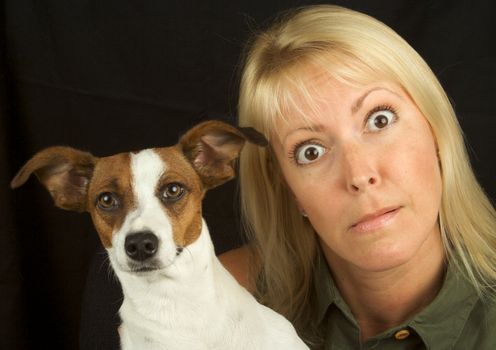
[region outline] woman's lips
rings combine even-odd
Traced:
[[[355,232],[363,233],[373,231],[381,228],[387,225],[394,218],[401,208],[402,207],[396,207],[392,208],[388,208],[382,209],[372,214],[365,215],[356,223],[351,226],[351,230]]]

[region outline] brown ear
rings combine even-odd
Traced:
[[[11,182],[11,188],[17,188],[24,184],[33,172],[47,189],[54,200],[54,204],[63,209],[81,212],[86,210],[88,185],[93,173],[97,159],[89,153],[81,151],[68,147],[62,147],[58,146],[45,149],[38,153],[23,166]]]
[[[221,121],[208,121],[197,125],[191,129],[180,139],[179,144],[184,154],[189,160],[199,175],[207,189],[217,186],[231,179],[235,176],[234,163],[239,156],[241,150],[246,140],[261,146],[267,145],[267,141],[265,137],[252,128],[237,128]]]

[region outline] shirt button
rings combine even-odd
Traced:
[[[401,340],[405,339],[410,336],[410,331],[408,329],[404,329],[397,331],[394,336],[396,338],[394,339]]]

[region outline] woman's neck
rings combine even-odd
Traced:
[[[361,334],[361,340],[364,341],[404,322],[420,311],[433,300],[441,288],[445,272],[445,263],[443,247],[440,236],[436,236],[424,242],[425,248],[421,253],[404,264],[388,270],[379,272],[360,269],[342,260],[322,244],[323,250],[333,275],[336,285],[359,325]]]

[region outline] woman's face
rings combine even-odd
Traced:
[[[309,76],[308,87],[312,93],[313,107],[303,102],[296,108],[288,109],[286,121],[280,120],[276,122],[272,145],[286,182],[292,191],[300,209],[305,212],[318,235],[327,257],[346,265],[368,271],[384,271],[425,256],[434,250],[439,252],[440,238],[437,220],[441,199],[442,185],[435,140],[428,123],[411,99],[400,87],[392,83],[382,82],[358,88],[343,84],[319,73]],[[310,123],[301,118],[303,112]]]

